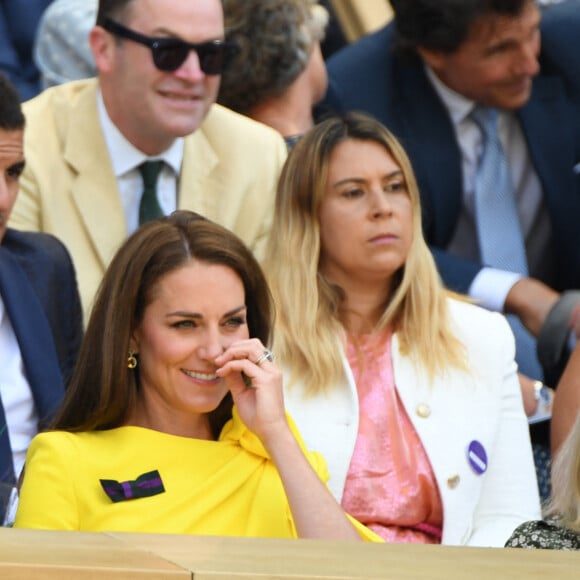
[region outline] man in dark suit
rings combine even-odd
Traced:
[[[63,244],[49,234],[20,232],[6,228],[6,224],[18,192],[18,181],[25,164],[23,142],[24,120],[17,91],[4,76],[0,74],[0,525],[17,476],[23,464],[28,445],[33,436],[52,418],[62,400],[65,385],[70,376],[79,350],[82,331],[82,318],[79,293],[71,260]]]
[[[393,23],[338,53],[328,63],[330,86],[326,104],[337,110],[363,110],[377,117],[401,139],[412,161],[421,191],[425,233],[446,286],[479,299],[484,306],[512,314],[524,332],[518,341],[518,359],[521,371],[538,380],[544,370],[549,381],[554,383],[566,357],[566,346],[576,338],[568,332],[576,311],[577,295],[560,293],[580,287],[580,82],[580,52],[575,48],[580,31],[580,5],[573,0],[538,9],[535,0],[392,0],[395,17]],[[525,275],[488,267],[480,255],[473,205],[474,181],[484,140],[469,114],[479,104],[499,110],[499,136],[508,160],[528,267]],[[535,393],[541,385],[521,377],[525,393]],[[534,360],[538,334],[543,369]],[[535,397],[528,397],[528,410],[533,409]]]

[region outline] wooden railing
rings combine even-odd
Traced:
[[[296,540],[285,540],[117,533],[49,532],[0,528],[0,580],[134,580],[233,580],[237,579],[284,580],[316,579],[333,580],[359,579],[500,580],[572,580],[580,577],[580,553],[540,550],[493,549],[396,544],[373,544]]]

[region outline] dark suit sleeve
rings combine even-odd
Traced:
[[[439,249],[431,247],[432,252],[440,275],[446,287],[456,292],[464,294],[468,294],[469,288],[475,277],[482,268],[481,264],[468,260],[454,256],[447,252]]]
[[[68,385],[79,351],[83,332],[82,311],[75,270],[69,254],[64,245],[55,238],[51,237],[52,242],[47,249],[55,265],[53,278],[50,285],[52,305],[47,305],[49,322],[52,330],[65,386]]]
[[[46,315],[53,336],[64,384],[67,386],[79,352],[83,329],[82,312],[75,271],[69,254],[63,243],[51,234],[31,232],[19,232],[9,229],[6,233],[3,243],[18,259],[34,290]]]

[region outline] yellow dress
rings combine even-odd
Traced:
[[[104,431],[74,433],[57,431],[40,434],[35,437],[28,452],[15,527],[60,530],[143,532],[161,533],[296,538],[296,531],[284,490],[276,468],[258,438],[245,427],[234,410],[233,419],[226,424],[217,442],[176,436],[140,427],[126,426]],[[151,471],[158,471],[164,490],[145,497],[114,502],[104,490],[101,480],[132,481]],[[328,479],[325,461],[319,454],[306,451],[292,423],[291,427],[309,462],[324,482]],[[364,539],[380,541],[370,530],[351,519]]]

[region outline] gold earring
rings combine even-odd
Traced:
[[[128,355],[127,362],[127,366],[129,369],[133,369],[137,367],[138,362],[136,358],[135,353],[131,350],[130,350]]]

